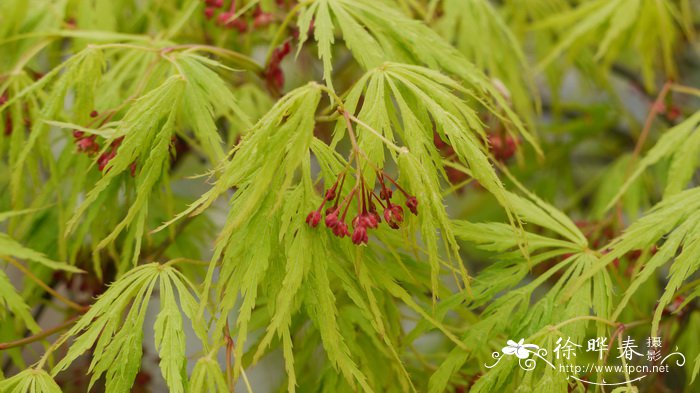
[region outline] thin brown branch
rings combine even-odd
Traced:
[[[2,258],[12,265],[47,292],[60,301],[70,307],[80,312],[84,312],[87,307],[74,302],[59,293],[40,279],[34,275],[31,271],[24,266],[18,261],[11,257],[3,256]]]
[[[75,316],[67,320],[61,324],[49,329],[40,332],[31,336],[25,338],[3,343],[0,343],[0,350],[5,350],[16,347],[22,346],[41,340],[65,329],[69,327],[75,323],[82,315],[75,315]]]

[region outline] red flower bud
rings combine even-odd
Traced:
[[[341,238],[345,236],[349,235],[347,223],[340,221],[332,228],[334,235],[335,235]]]
[[[375,229],[378,227],[379,222],[376,217],[376,213],[374,214],[368,213],[364,213],[361,218],[362,222],[363,225],[370,228]]]
[[[392,190],[388,188],[382,188],[382,190],[380,192],[380,198],[384,200],[388,200],[392,198],[392,194],[393,194]]]
[[[495,134],[489,135],[489,140],[490,148],[495,158],[500,161],[505,161],[512,157],[515,153],[517,149],[517,142],[514,138],[509,135],[502,136]]]
[[[311,211],[306,218],[306,223],[312,227],[316,227],[319,223],[321,219],[321,215],[319,211]]]
[[[368,239],[367,230],[365,226],[363,225],[358,225],[354,230],[353,234],[352,235],[352,241],[353,243],[358,245],[363,243],[366,244],[368,243]]]
[[[208,6],[217,8],[221,8],[223,5],[223,0],[205,0],[205,4]]]
[[[239,18],[231,19],[235,17],[235,12],[223,12],[218,16],[217,20],[218,24],[226,28],[231,29],[236,28],[239,32],[243,32],[247,30],[247,23],[243,18]]]
[[[103,171],[109,162],[116,156],[116,153],[113,149],[112,151],[106,152],[101,155],[98,159],[98,167],[100,171]]]
[[[253,26],[256,28],[263,27],[269,25],[274,19],[272,14],[270,13],[268,13],[262,12],[255,16],[253,23]]]
[[[91,111],[90,116],[92,118],[94,118],[98,116],[99,114],[96,110],[92,110],[94,111]]]
[[[213,17],[214,14],[216,9],[213,7],[207,7],[206,9],[205,7],[204,14],[206,19],[209,20]]]
[[[406,202],[406,205],[411,212],[415,215],[419,214],[418,213],[417,210],[418,202],[417,198],[414,196],[409,196]]]
[[[388,225],[393,229],[398,229],[400,224],[403,220],[403,209],[398,205],[390,205],[384,212],[384,217]]]
[[[95,141],[95,136],[89,136],[91,137],[83,138],[79,139],[76,144],[79,151],[88,153],[93,154],[99,151],[99,145]]]
[[[335,208],[326,214],[325,221],[326,226],[330,228],[334,228],[339,224],[338,213],[339,209]]]

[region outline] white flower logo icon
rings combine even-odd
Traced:
[[[539,346],[532,344],[524,344],[524,339],[520,339],[517,343],[512,340],[507,340],[507,346],[502,349],[502,352],[507,355],[511,355],[515,354],[519,359],[527,359],[530,354],[530,350],[538,350]]]

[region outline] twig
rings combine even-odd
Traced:
[[[50,329],[45,330],[33,335],[25,338],[3,343],[0,343],[0,350],[6,350],[12,348],[21,346],[35,342],[52,335],[67,328],[77,321],[82,315],[77,315],[54,327]]]
[[[228,319],[227,320],[224,329],[224,333],[226,348],[226,360],[225,358],[226,366],[226,377],[230,392],[234,393],[235,387],[233,377],[232,362],[233,352],[235,348],[234,346],[234,342],[230,334],[230,329]]]
[[[20,263],[12,258],[11,257],[3,256],[2,258],[19,270],[43,289],[54,297],[68,306],[80,312],[84,312],[86,309],[86,307],[72,301],[65,297],[49,286],[33,274],[30,270],[25,267]]]
[[[671,86],[671,82],[666,82],[655,100],[652,104],[645,122],[644,127],[633,152],[633,162],[639,156],[650,131],[653,121],[659,113],[661,113],[664,107],[663,102]]]

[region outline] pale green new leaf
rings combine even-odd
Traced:
[[[609,202],[605,210],[609,210],[625,192],[634,181],[650,166],[665,158],[673,156],[672,166],[669,170],[669,179],[665,194],[669,196],[679,191],[689,180],[697,165],[697,160],[690,157],[697,144],[693,142],[698,138],[690,135],[700,134],[696,131],[700,123],[700,110],[681,123],[665,132],[658,141],[637,164],[633,172],[619,189],[617,193]]]
[[[5,380],[0,381],[0,392],[5,393],[63,393],[60,387],[46,371],[33,368],[29,368]]]
[[[448,41],[454,43],[459,50],[479,68],[486,71],[505,86],[504,96],[512,101],[519,113],[531,118],[538,103],[538,97],[525,55],[520,43],[500,13],[492,3],[487,0],[445,0],[443,4],[444,15],[439,21],[437,28]],[[518,8],[528,6],[524,4],[518,4]]]
[[[22,245],[5,233],[0,233],[0,256],[7,256],[39,263],[53,270],[62,270],[70,272],[78,273],[82,272],[82,270],[68,264],[51,260],[42,253],[28,248]]]
[[[452,46],[424,23],[408,18],[397,9],[379,1],[365,0],[318,0],[302,7],[299,22],[299,28],[302,32],[308,30],[313,16],[316,40],[319,44],[319,55],[324,63],[324,78],[328,81],[331,76],[330,60],[331,52],[329,48],[334,41],[334,26],[339,26],[347,46],[361,66],[368,70],[379,66],[386,61],[423,65],[434,70],[441,70],[461,78],[467,86],[474,88],[476,94],[483,99],[483,104],[495,113],[500,113],[494,107],[503,111],[503,115],[497,115],[503,119],[507,126],[511,126],[524,136],[538,150],[534,139],[524,128],[521,121],[514,113],[505,97],[483,72],[477,69],[467,57],[460,53]],[[308,36],[303,33],[300,37],[300,45],[304,43]]]
[[[189,382],[189,387],[188,391],[192,392],[211,393],[216,393],[228,391],[228,386],[224,375],[219,364],[214,360],[208,357],[205,357],[198,360],[190,377]]]
[[[143,333],[143,325],[151,294],[157,282],[160,282],[161,294],[161,308],[154,327],[157,349],[161,359],[161,368],[166,382],[172,391],[184,391],[184,383],[185,347],[182,320],[174,292],[175,287],[179,295],[179,304],[189,317],[194,315],[196,301],[183,281],[183,277],[170,266],[152,263],[132,269],[112,285],[61,339],[63,341],[75,337],[66,355],[52,370],[53,376],[64,370],[79,356],[94,346],[94,356],[88,372],[92,373],[90,386],[101,377],[105,376],[107,392],[129,392],[141,365]]]
[[[4,271],[0,270],[0,320],[6,321],[3,323],[11,323],[7,320],[6,309],[10,311],[17,318],[22,321],[29,330],[35,333],[41,330],[32,316],[30,307],[26,303],[24,299],[17,292],[11,283],[9,278]]]

